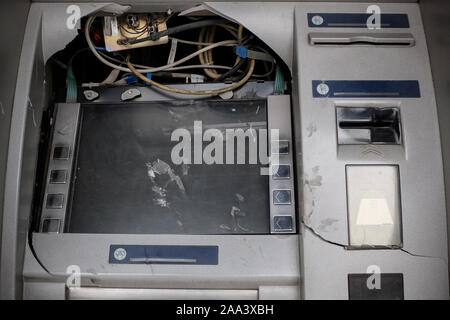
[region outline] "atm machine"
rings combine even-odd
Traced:
[[[4,298],[51,299],[449,299],[447,227],[442,157],[435,95],[423,26],[418,3],[248,2],[160,3],[129,1],[85,3],[79,2],[31,3],[21,55],[11,125],[3,218],[1,291]]]

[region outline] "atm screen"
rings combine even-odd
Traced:
[[[245,164],[237,164],[237,138],[234,145],[234,164],[226,164],[226,132],[230,130],[267,129],[267,113],[265,100],[246,101],[210,101],[158,102],[123,104],[89,104],[81,105],[77,141],[74,150],[74,161],[70,197],[65,224],[65,233],[156,234],[265,234],[270,233],[269,210],[269,177],[261,174],[261,164],[249,164],[249,141],[258,136],[247,136],[245,140]],[[212,141],[200,141],[208,129],[214,129],[216,134],[222,133],[223,141],[214,141],[222,145],[223,157],[218,149],[210,154],[208,147]],[[205,154],[210,155],[220,163],[208,164]],[[191,160],[178,163],[180,156]],[[194,135],[195,128],[201,130],[199,135]],[[180,151],[181,146],[186,146],[185,152]],[[171,157],[175,153],[175,162]]]

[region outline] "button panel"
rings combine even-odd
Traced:
[[[294,185],[293,148],[291,125],[291,113],[290,96],[286,95],[268,96],[268,127],[270,134],[270,175],[269,179],[270,193],[270,221],[271,233],[296,233],[295,192]]]
[[[62,103],[55,106],[56,115],[55,120],[52,139],[52,147],[49,153],[47,177],[46,178],[47,183],[45,189],[45,194],[41,209],[41,217],[39,231],[46,233],[56,233],[63,232],[65,220],[70,184],[74,153],[77,134],[80,110],[80,103]]]

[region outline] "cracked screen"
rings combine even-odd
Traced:
[[[259,134],[267,128],[266,100],[217,101],[197,100],[185,101],[118,104],[114,105],[98,104],[83,105],[81,116],[68,217],[65,228],[69,233],[147,234],[269,234],[269,176],[260,174],[261,160],[251,162],[249,153],[251,141],[258,146],[258,154],[264,151],[267,156],[267,138]],[[234,153],[230,153],[226,145],[230,139],[226,133],[242,130],[248,134],[243,142],[245,146],[244,154],[238,148],[238,138],[234,139]]]

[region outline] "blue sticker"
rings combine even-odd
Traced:
[[[373,14],[365,13],[308,13],[307,15],[309,27],[320,28],[367,28],[367,20]],[[382,13],[380,16],[380,28],[409,28],[410,26],[407,14]]]
[[[218,246],[174,245],[111,245],[109,255],[109,263],[114,264],[179,264],[202,265],[218,265]]]
[[[237,55],[242,58],[247,58],[247,47],[240,45],[239,44],[236,48],[236,55]]]
[[[312,89],[313,97],[318,98],[330,97],[335,98],[386,98],[390,97],[395,98],[419,98],[421,97],[419,85],[418,81],[414,80],[356,80],[358,81],[350,80],[312,80]]]

